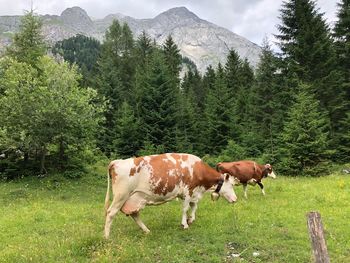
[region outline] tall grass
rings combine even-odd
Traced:
[[[43,179],[29,178],[0,184],[0,262],[167,262],[238,262],[243,259],[247,262],[312,262],[311,248],[307,229],[306,212],[316,210],[321,213],[329,252],[332,262],[350,262],[350,176],[336,175],[318,178],[294,178],[280,177],[275,180],[265,179],[266,197],[262,196],[259,187],[248,187],[248,200],[244,199],[241,187],[235,187],[239,200],[234,206],[222,199],[213,203],[208,194],[200,201],[196,220],[187,231],[180,228],[182,201],[174,201],[160,206],[146,207],[141,214],[142,219],[152,232],[146,236],[130,218],[118,213],[113,223],[110,240],[103,240],[104,213],[103,206],[106,184],[104,168],[77,180],[70,180],[58,175]]]

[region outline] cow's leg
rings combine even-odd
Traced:
[[[119,194],[113,198],[113,202],[112,203],[108,209],[106,215],[105,227],[104,231],[104,235],[107,240],[109,238],[110,230],[113,218],[114,218],[117,213],[121,208],[126,201],[128,197],[128,196],[126,193],[124,197],[123,197]]]
[[[146,234],[150,232],[150,231],[144,224],[141,220],[139,216],[139,212],[131,214],[131,216],[137,224]]]
[[[262,183],[263,182],[257,182],[257,183],[260,187],[263,195],[265,195],[264,186]]]
[[[187,212],[190,206],[190,201],[189,197],[185,197],[185,199],[183,203],[183,208],[182,221],[182,225],[184,229],[187,229],[189,227],[187,221]]]
[[[190,202],[189,204],[191,208],[191,212],[190,216],[187,221],[188,224],[192,224],[195,220],[195,215],[197,208],[197,202]]]
[[[244,194],[244,196],[247,200],[247,183],[244,183],[243,186]]]

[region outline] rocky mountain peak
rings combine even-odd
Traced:
[[[152,20],[157,21],[163,24],[172,23],[176,23],[177,25],[182,24],[187,24],[193,22],[197,22],[201,21],[201,19],[185,7],[175,7],[163,12],[157,16]]]
[[[174,17],[186,19],[200,19],[196,15],[187,9],[188,8],[181,6],[183,7],[178,7],[172,8],[158,15],[157,17],[161,16]]]
[[[85,10],[79,7],[75,6],[76,7],[68,8],[66,9],[62,12],[60,17],[63,22],[70,27],[76,29],[80,28],[78,29],[85,31],[89,31],[90,28],[93,27],[93,23],[91,19],[88,15]]]
[[[220,27],[200,18],[185,7],[176,7],[168,10],[151,19],[137,19],[118,13],[104,17],[106,18],[93,20],[87,15],[86,11],[79,7],[72,7],[63,11],[61,16],[54,16],[46,15],[42,17],[44,22],[43,33],[47,41],[52,44],[60,40],[69,38],[75,35],[80,34],[93,37],[103,42],[106,31],[114,19],[118,19],[120,23],[127,23],[134,34],[136,39],[143,30],[153,39],[161,45],[170,34],[179,48],[182,54],[192,60],[197,66],[200,72],[205,72],[207,66],[212,65],[214,68],[219,62],[224,65],[229,49],[234,49],[242,59],[247,58],[250,64],[255,68],[258,63],[261,52],[261,48],[248,40],[224,28]],[[19,29],[20,21],[20,16],[0,16],[0,52],[10,43],[14,33]]]

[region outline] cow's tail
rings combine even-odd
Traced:
[[[109,173],[110,169],[110,165],[108,168],[107,175],[107,189],[105,199],[105,206],[104,204],[105,215],[107,215],[107,211],[109,207],[110,197],[110,171]]]

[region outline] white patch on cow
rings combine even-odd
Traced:
[[[134,167],[134,159],[132,158],[128,158],[130,159],[121,160],[117,160],[113,162],[113,166],[115,170],[116,174],[117,172],[117,177],[128,177],[130,174],[131,168]]]
[[[182,169],[187,168],[189,170],[191,178],[193,175],[194,164],[201,161],[201,159],[196,156],[188,154],[182,154],[185,155],[188,157],[186,161],[183,161],[181,157],[180,165]]]
[[[169,175],[167,176],[176,176],[177,172],[176,169],[170,169],[167,174]]]
[[[170,153],[166,153],[166,158],[168,159],[164,159],[162,160],[168,161],[168,160],[172,162],[174,164],[176,164],[176,160],[172,157]]]
[[[205,191],[206,191],[205,187],[201,186],[198,186],[193,189],[193,193],[191,198],[191,202],[195,202],[195,203],[199,201],[202,197]]]
[[[162,193],[165,193],[167,189],[168,185],[168,181],[167,181],[162,190]]]
[[[270,177],[274,179],[276,179],[276,176],[273,170],[269,175],[268,173],[268,177]]]
[[[254,178],[250,179],[249,181],[246,182],[250,185],[255,186],[257,181],[255,180],[257,179],[252,179]]]

